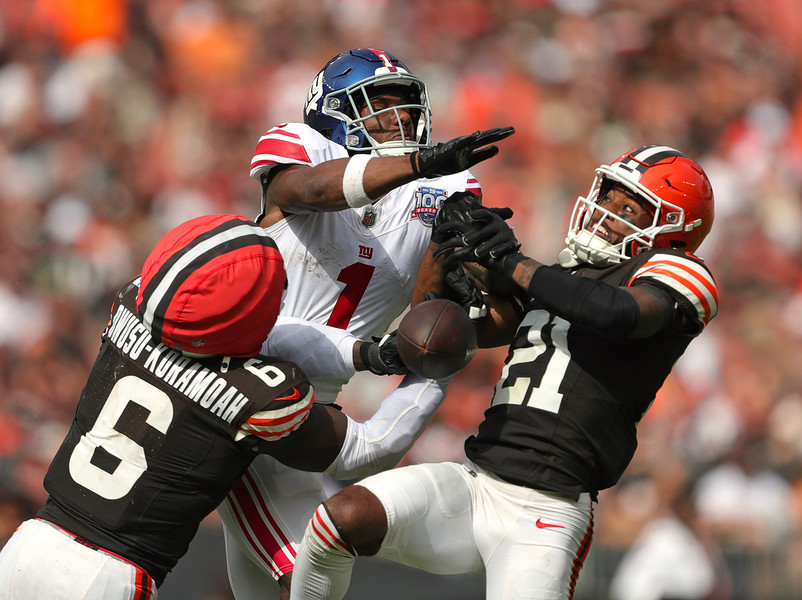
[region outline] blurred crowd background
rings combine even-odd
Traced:
[[[260,186],[247,175],[257,138],[274,124],[300,119],[310,80],[329,58],[350,47],[379,47],[396,55],[429,84],[436,142],[490,127],[513,125],[518,133],[502,142],[499,156],[475,168],[489,205],[513,207],[515,231],[529,254],[550,263],[562,247],[567,218],[576,196],[588,192],[595,167],[647,142],[674,146],[700,162],[711,178],[716,198],[716,223],[699,253],[711,267],[721,289],[721,313],[682,358],[640,426],[640,449],[619,486],[600,495],[595,542],[577,594],[579,600],[740,599],[770,600],[802,597],[802,4],[797,0],[327,0],[0,0],[0,544],[45,501],[42,475],[66,431],[97,348],[114,290],[137,271],[157,237],[188,217],[224,211],[256,217]],[[474,431],[489,401],[505,352],[484,349],[452,384],[446,403],[404,462],[463,460],[462,441]],[[228,599],[218,522],[210,517],[164,598]],[[362,375],[349,385],[341,400],[355,415],[367,416],[395,381]],[[190,592],[190,582],[203,582],[203,592]]]

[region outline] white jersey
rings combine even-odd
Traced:
[[[409,304],[417,271],[428,246],[435,215],[446,198],[457,191],[470,191],[482,197],[478,181],[468,172],[412,182],[397,188],[367,207],[331,212],[295,212],[267,229],[283,255],[288,278],[288,287],[281,313],[263,348],[263,352],[299,364],[312,382],[317,402],[334,402],[341,388],[354,373],[351,353],[355,336],[363,340],[382,335]],[[229,578],[236,600],[277,599],[280,594],[276,580],[294,568],[296,552],[305,528],[316,508],[326,497],[322,474],[298,472],[262,455],[255,460],[244,477],[217,510],[224,521]],[[347,151],[304,124],[293,123],[276,126],[259,139],[250,174],[256,179],[275,166],[293,164],[314,166],[330,160],[349,157]],[[392,432],[397,436],[406,432],[409,444],[416,440],[427,420],[413,425],[398,425]],[[401,400],[414,404],[414,397]]]
[[[276,243],[284,259],[289,281],[281,316],[294,317],[344,330],[361,339],[382,335],[409,304],[417,271],[429,242],[435,215],[445,199],[456,191],[472,191],[481,197],[481,187],[471,173],[466,171],[458,174],[414,181],[393,190],[375,202],[362,208],[331,212],[295,213],[266,229]],[[307,125],[299,123],[287,123],[273,128],[260,138],[252,163],[251,176],[257,178],[274,166],[290,164],[316,165],[333,159],[349,157],[344,147],[329,140]],[[331,382],[313,381],[318,401],[333,401],[330,391],[336,393],[347,380],[340,377],[338,385],[332,387]],[[285,348],[272,348],[269,342],[262,351],[304,361],[287,355]]]

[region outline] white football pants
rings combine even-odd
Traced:
[[[486,571],[486,598],[494,600],[567,600],[572,597],[580,569],[589,549],[592,536],[592,502],[589,494],[582,494],[577,502],[560,494],[539,491],[505,482],[469,462],[464,464],[440,463],[409,466],[371,476],[357,484],[366,487],[383,503],[388,519],[388,532],[377,556],[437,574],[452,574]],[[343,569],[343,556],[333,557],[329,565],[327,555],[310,556],[306,541],[298,553],[292,588],[292,599],[342,598],[351,574],[350,568]]]
[[[157,594],[156,587],[149,575],[136,565],[105,551],[82,544],[66,531],[44,520],[32,519],[23,522],[0,552],[0,597],[4,600],[156,600]]]

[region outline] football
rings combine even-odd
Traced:
[[[465,310],[456,303],[445,299],[434,299],[420,303],[408,311],[401,320],[397,333],[398,350],[401,358],[409,369],[417,375],[431,379],[440,379],[452,376],[466,366],[477,352],[478,346],[475,325],[469,318]]]

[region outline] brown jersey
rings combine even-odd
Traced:
[[[270,452],[271,443],[290,434],[305,421],[313,402],[312,390],[304,374],[293,364],[262,356],[250,358],[192,358],[155,341],[135,313],[136,284],[130,284],[120,291],[102,340],[100,351],[82,394],[72,425],[43,481],[51,498],[38,516],[141,566],[160,584],[186,550],[202,519],[214,510],[259,452]]]
[[[617,265],[601,268],[582,267],[573,271],[579,276],[598,279],[615,286],[653,285],[667,290],[675,302],[674,310],[681,313],[678,324],[646,339],[609,338],[571,323],[544,308],[535,298],[531,299],[510,349],[494,397],[476,436],[466,440],[466,455],[477,464],[508,481],[528,487],[561,492],[575,498],[582,492],[595,493],[617,482],[637,448],[636,427],[674,365],[694,337],[717,312],[718,299],[715,281],[702,261],[687,252],[660,249],[646,252]]]

